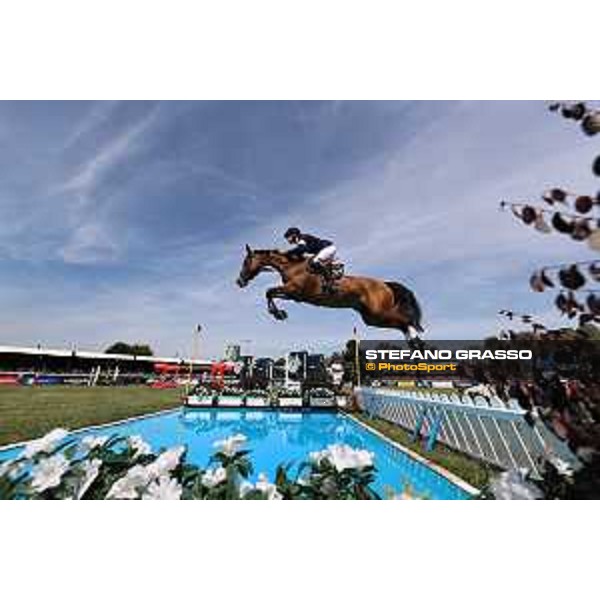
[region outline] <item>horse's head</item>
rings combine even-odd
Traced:
[[[246,255],[239,275],[237,279],[237,283],[240,287],[244,287],[261,272],[264,266],[264,255],[258,251],[254,251],[246,244]]]

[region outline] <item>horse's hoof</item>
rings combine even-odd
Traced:
[[[288,315],[286,311],[285,310],[281,310],[274,314],[274,315],[277,320],[283,320],[287,319]]]

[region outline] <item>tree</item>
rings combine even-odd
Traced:
[[[344,378],[346,381],[350,381],[357,384],[356,360],[357,344],[356,339],[351,339],[346,342],[345,350],[343,354],[344,372]]]
[[[600,270],[597,257],[587,261],[559,264],[540,268],[530,277],[530,286],[534,292],[543,292],[548,289],[558,291],[554,306],[568,319],[578,318],[578,327],[542,332],[539,339],[559,341],[571,352],[577,371],[565,375],[558,372],[543,380],[543,386],[535,400],[536,408],[541,419],[554,434],[565,441],[581,463],[575,470],[570,465],[567,470],[551,456],[543,467],[544,479],[542,483],[547,498],[600,498],[600,387],[597,364],[593,360],[598,351],[599,329],[593,323],[600,323],[600,299],[593,287],[600,279]],[[514,216],[528,226],[533,225],[539,233],[549,233],[554,230],[578,243],[586,242],[591,250],[600,252],[600,220],[595,212],[600,206],[600,191],[596,195],[572,193],[561,188],[553,188],[542,195],[545,207],[512,202],[502,204],[510,207]],[[600,110],[591,109],[583,103],[554,103],[549,109],[565,118],[581,123],[581,129],[587,135],[592,136],[600,133]],[[594,160],[592,168],[595,175],[600,177],[600,156]],[[544,221],[544,215],[552,215],[551,226]],[[513,318],[513,312],[503,310],[501,314]],[[586,371],[586,365],[591,362],[591,367]]]
[[[138,343],[130,344],[122,341],[118,341],[105,350],[105,354],[124,354],[138,356],[153,356],[154,353],[151,347],[147,344],[142,344]]]
[[[600,191],[595,195],[584,193],[579,194],[562,188],[552,188],[544,192],[540,197],[545,203],[542,207],[533,203],[511,202],[501,202],[501,208],[509,207],[516,218],[527,226],[532,226],[540,233],[548,234],[554,231],[579,243],[586,242],[591,250],[600,251],[600,220],[594,210],[600,208]],[[600,323],[600,298],[594,285],[600,280],[600,266],[597,257],[590,260],[551,265],[539,268],[530,277],[530,286],[535,293],[553,290],[556,294],[555,305],[562,315],[570,319],[578,318],[579,330],[592,323]],[[591,136],[600,133],[600,111],[592,108],[581,102],[571,103],[558,102],[551,105],[549,109],[567,119],[581,123],[581,128],[586,135]],[[592,170],[595,175],[600,177],[600,155],[593,162]],[[550,224],[545,221],[545,215],[552,215]],[[594,329],[588,327],[587,331],[595,335]],[[500,311],[506,315],[513,314],[509,311]]]

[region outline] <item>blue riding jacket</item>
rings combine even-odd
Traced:
[[[287,252],[288,255],[294,257],[301,257],[306,254],[316,255],[325,248],[334,244],[331,241],[307,234],[300,234],[298,242],[294,248]]]

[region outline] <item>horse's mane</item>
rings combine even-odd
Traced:
[[[301,262],[307,259],[300,257],[297,258],[291,257],[284,251],[277,249],[258,249],[252,251],[255,255],[268,257],[273,256],[286,259],[290,262]]]

